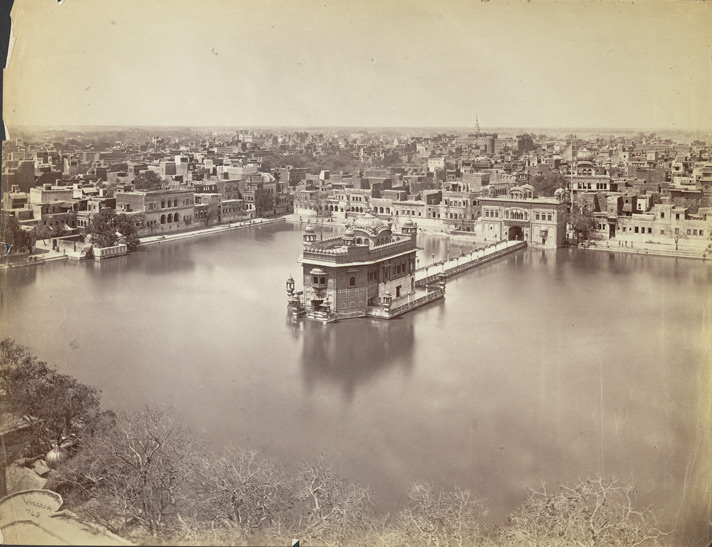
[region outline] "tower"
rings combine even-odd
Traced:
[[[402,234],[412,236],[410,237],[414,239],[417,234],[417,226],[409,217],[408,220],[403,224],[402,229]]]
[[[304,234],[303,235],[303,243],[305,248],[310,246],[316,242],[316,235],[314,227],[309,220],[306,225]]]
[[[481,131],[478,119],[478,115],[476,113],[476,118],[475,131],[476,135],[479,135]]]

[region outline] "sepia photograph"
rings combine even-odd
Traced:
[[[160,545],[420,547],[712,546],[712,8],[702,0],[0,0],[3,134],[0,199],[0,545]]]

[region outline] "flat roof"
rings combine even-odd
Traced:
[[[400,257],[417,251],[417,247],[413,247],[412,249],[393,254],[386,257],[375,258],[371,260],[356,262],[351,262],[339,263],[314,259],[305,260],[302,254],[298,260],[298,263],[330,267],[344,267],[365,266],[374,264],[382,261]]]

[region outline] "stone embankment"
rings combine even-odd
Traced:
[[[144,237],[140,238],[140,247],[173,241],[194,238],[199,236],[216,234],[225,232],[281,222],[285,221],[284,217],[276,218],[260,218],[195,229],[188,231]],[[68,255],[42,246],[39,243],[34,254],[12,255],[0,258],[0,269],[14,268],[40,265],[49,262],[69,259]]]

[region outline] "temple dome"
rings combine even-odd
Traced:
[[[576,158],[577,160],[584,161],[589,161],[593,159],[594,157],[594,152],[587,150],[589,149],[583,148],[577,153]]]
[[[366,214],[356,219],[353,226],[355,229],[377,233],[386,229],[389,229],[385,222],[381,220],[369,213]]]
[[[312,225],[310,221],[308,221],[306,226],[305,228],[305,232],[308,233],[315,233],[315,229],[313,225]]]

